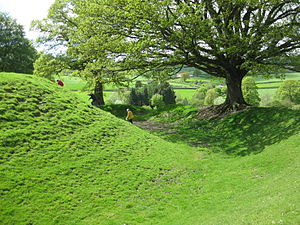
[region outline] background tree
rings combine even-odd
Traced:
[[[135,88],[132,88],[129,95],[129,103],[130,105],[134,105],[139,106],[140,101],[139,97]]]
[[[295,104],[300,104],[300,81],[292,80],[287,80],[283,82],[282,82],[276,92],[275,97],[277,100],[282,101],[287,100]]]
[[[151,98],[151,105],[158,108],[164,105],[163,96],[159,94],[154,94]]]
[[[184,82],[188,81],[187,80],[190,76],[188,72],[184,72],[180,73],[180,79]]]
[[[158,90],[155,92],[163,96],[163,100],[165,104],[176,104],[176,97],[175,92],[172,87],[168,82],[161,82],[158,87]]]
[[[39,21],[34,21],[32,26],[43,35],[39,37],[38,41],[44,45],[49,45],[49,51],[53,51],[57,54],[58,52],[60,56],[55,58],[56,62],[63,60],[63,62],[54,64],[57,66],[56,71],[61,71],[68,69],[72,71],[74,75],[77,75],[88,81],[93,87],[93,91],[97,98],[97,105],[103,105],[104,103],[103,84],[108,83],[114,83],[119,85],[124,79],[123,73],[113,73],[102,66],[97,66],[99,63],[95,54],[89,54],[83,57],[78,51],[78,49],[74,49],[74,46],[86,41],[85,39],[78,39],[80,19],[78,16],[77,9],[81,1],[75,0],[56,0],[49,9],[47,18]],[[94,49],[90,51],[98,51]],[[109,57],[105,59],[109,61]],[[102,54],[100,51],[98,54]]]
[[[24,30],[22,25],[17,24],[16,20],[15,20],[8,15],[0,11],[0,71],[10,72],[25,73],[32,74],[33,70],[33,62],[36,60],[37,52],[30,41],[26,38],[24,34]]]
[[[245,100],[250,104],[254,106],[259,106],[261,100],[259,96],[258,89],[258,88],[253,77],[245,77],[242,82],[242,90]]]
[[[211,89],[209,89],[206,93],[204,101],[204,105],[213,105],[216,98],[219,96],[215,88]]]
[[[147,85],[143,86],[139,88],[132,88],[130,92],[129,99],[130,104],[138,106],[147,105],[151,104],[151,99],[153,95],[158,94],[159,94],[164,97],[163,98],[164,104],[175,104],[176,95],[171,85],[167,82],[160,82],[162,83],[155,82],[151,82]],[[135,86],[139,86],[139,83],[138,85]]]
[[[192,97],[191,102],[192,105],[197,106],[202,106],[204,105],[204,101],[208,90],[214,88],[213,86],[209,84],[205,84],[198,88]]]
[[[292,54],[297,54],[296,49],[300,47],[299,30],[299,10],[300,4],[298,0],[251,1],[247,0],[231,1],[216,0],[186,1],[165,0],[159,1],[155,0],[141,1],[123,1],[113,0],[101,1],[87,0],[79,7],[81,22],[79,30],[85,32],[84,38],[87,43],[97,43],[93,49],[97,49],[96,53],[105,51],[104,57],[119,59],[109,62],[114,64],[114,71],[134,71],[138,73],[142,73],[184,65],[202,70],[213,76],[225,78],[227,87],[227,95],[224,104],[217,108],[220,112],[244,107],[248,105],[243,96],[241,85],[242,80],[249,71],[253,71],[257,68],[275,68],[272,66],[283,66],[275,63],[275,58]],[[79,43],[77,47],[83,54],[87,52]],[[95,35],[90,35],[92,30]]]

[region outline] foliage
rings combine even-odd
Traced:
[[[204,104],[207,105],[213,105],[215,100],[218,96],[218,94],[216,90],[216,88],[212,88],[214,89],[209,89],[206,93],[205,99],[204,100]]]
[[[198,88],[192,98],[191,103],[192,105],[197,106],[202,106],[204,105],[204,101],[208,90],[213,88],[213,86],[209,84],[205,84],[207,85],[200,85],[202,86]]]
[[[30,41],[25,37],[24,32],[24,28],[16,22],[16,20],[12,18],[8,15],[0,11],[0,34],[1,32],[0,41],[0,71],[26,73],[33,73],[33,62],[35,61],[37,52]]]
[[[132,105],[139,106],[143,105],[141,103],[141,101],[139,93],[136,92],[138,91],[134,88],[132,88],[129,95],[129,104]]]
[[[189,105],[189,102],[187,98],[185,97],[181,97],[180,95],[178,96],[177,94],[176,99],[176,104]]]
[[[165,104],[163,100],[163,96],[159,94],[154,94],[151,98],[151,105],[155,107],[159,108]]]
[[[158,94],[162,95],[164,104],[175,104],[176,95],[171,85],[167,82],[162,82],[160,83],[152,81],[146,85],[142,85],[138,84],[139,88],[132,88],[129,95],[129,104],[137,106],[150,105],[151,101],[153,95]]]
[[[188,72],[182,72],[181,74],[180,72],[180,77],[183,82],[186,82],[187,80],[190,76]]]
[[[135,1],[118,1],[114,0],[102,1],[87,0],[78,7],[78,17],[81,21],[78,25],[75,41],[74,50],[84,57],[94,58],[93,64],[94,68],[109,68],[117,73],[122,73],[126,71],[130,71],[137,75],[151,73],[171,69],[177,69],[181,66],[192,66],[217,77],[226,78],[226,84],[230,86],[225,104],[229,106],[234,104],[247,105],[240,89],[242,79],[249,71],[253,71],[257,68],[274,69],[274,66],[280,66],[274,58],[278,57],[297,54],[296,50],[300,46],[298,29],[300,4],[298,0],[284,1],[275,0],[270,2],[262,1],[251,1],[245,0],[235,1],[171,1],[167,0],[159,1],[153,0],[136,3]]]
[[[295,104],[299,104],[300,102],[300,81],[292,80],[287,80],[283,82],[282,83],[279,87],[276,92],[276,99],[280,101],[288,100]]]
[[[157,93],[163,96],[164,105],[165,104],[175,104],[176,102],[176,96],[174,91],[171,85],[167,82],[161,82],[158,87]]]
[[[59,60],[58,56],[57,58],[49,54],[42,54],[44,53],[40,54],[38,58],[34,63],[34,69],[33,74],[46,78],[53,81],[54,80],[54,76],[56,76],[61,73],[62,69],[67,67],[64,65],[62,60]]]
[[[260,102],[261,99],[260,99],[258,91],[258,87],[256,85],[255,81],[253,77],[245,77],[242,82],[242,91],[245,99],[248,104],[255,106],[259,106]]]

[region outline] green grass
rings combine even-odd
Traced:
[[[179,97],[184,98],[191,99],[194,94],[196,91],[196,89],[175,89],[176,96],[181,96]]]
[[[166,122],[181,121],[177,126],[177,131],[174,135],[158,133],[159,137],[128,123],[121,117],[126,106],[106,106],[106,110],[111,111],[122,119],[117,118],[109,113],[91,106],[85,97],[69,91],[49,81],[29,75],[2,73],[0,77],[0,208],[0,224],[66,224],[70,225],[91,224],[159,224],[163,225],[226,224],[230,225],[253,224],[298,224],[300,220],[299,215],[299,158],[300,154],[299,111],[276,108],[268,109],[253,109],[218,120],[210,121],[194,119],[195,109],[189,106],[169,106],[158,111],[136,108],[136,115],[145,119],[151,116]]]
[[[170,80],[170,82],[175,89],[175,91],[181,98],[191,99],[196,90],[194,89],[176,89],[176,88],[180,87],[193,88],[199,87],[193,82],[208,82],[217,85],[223,83],[222,79],[218,79],[208,75],[200,77],[193,77],[188,79],[188,82],[182,82],[180,78],[176,79]],[[273,96],[275,94],[276,90],[280,84],[284,79],[274,77],[266,79],[262,76],[254,76],[257,83],[259,93],[261,97],[265,95]],[[87,86],[85,81],[78,77],[63,76],[59,78],[64,81],[65,85],[64,89],[71,90],[84,90],[84,89],[88,90],[87,92],[91,91],[89,87]],[[300,80],[300,73],[285,73],[285,80],[289,80],[293,79],[296,80]],[[120,88],[125,88],[123,87],[118,87],[112,84],[108,84],[104,86],[106,90],[112,90]],[[105,99],[108,99],[112,91],[105,91]],[[130,87],[134,87],[134,84],[130,84]],[[86,90],[84,93],[86,94]]]

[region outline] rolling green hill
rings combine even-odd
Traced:
[[[113,116],[109,113],[91,106],[78,95],[44,79],[29,75],[6,73],[1,73],[0,81],[0,224],[66,224],[70,225],[91,224],[160,224],[164,225],[201,224],[296,224],[300,221],[299,214],[299,164],[300,136],[295,127],[299,114],[289,114],[293,119],[283,122],[288,130],[290,126],[294,130],[279,140],[269,143],[263,139],[270,136],[256,136],[257,143],[264,142],[263,148],[256,154],[248,154],[244,156],[233,156],[223,151],[214,152],[204,147],[192,147],[183,142],[173,143],[165,140]],[[241,113],[223,123],[222,129],[232,131],[231,121],[237,126],[235,131],[240,137],[238,145],[230,145],[230,141],[224,141],[226,147],[239,148],[248,148],[242,141],[243,132],[239,133],[239,125],[250,132],[252,128]],[[262,119],[261,126],[273,127],[277,125],[269,121],[264,124]],[[217,140],[218,148],[222,148],[221,140]]]

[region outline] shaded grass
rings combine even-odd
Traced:
[[[230,115],[223,119],[213,119],[207,120],[196,118],[192,119],[187,116],[187,114],[181,113],[181,118],[177,113],[177,116],[173,117],[170,111],[171,115],[166,116],[163,114],[157,116],[158,120],[163,121],[168,121],[172,122],[169,117],[176,118],[176,121],[181,121],[181,123],[177,128],[177,135],[166,135],[167,140],[174,142],[175,141],[182,141],[190,143],[192,145],[200,145],[208,147],[212,150],[218,152],[222,152],[231,155],[238,155],[242,156],[263,151],[266,146],[272,145],[281,141],[300,132],[300,110],[292,110],[285,108],[252,108],[237,114]],[[191,111],[191,115],[194,116],[196,115],[192,108],[186,109]]]

